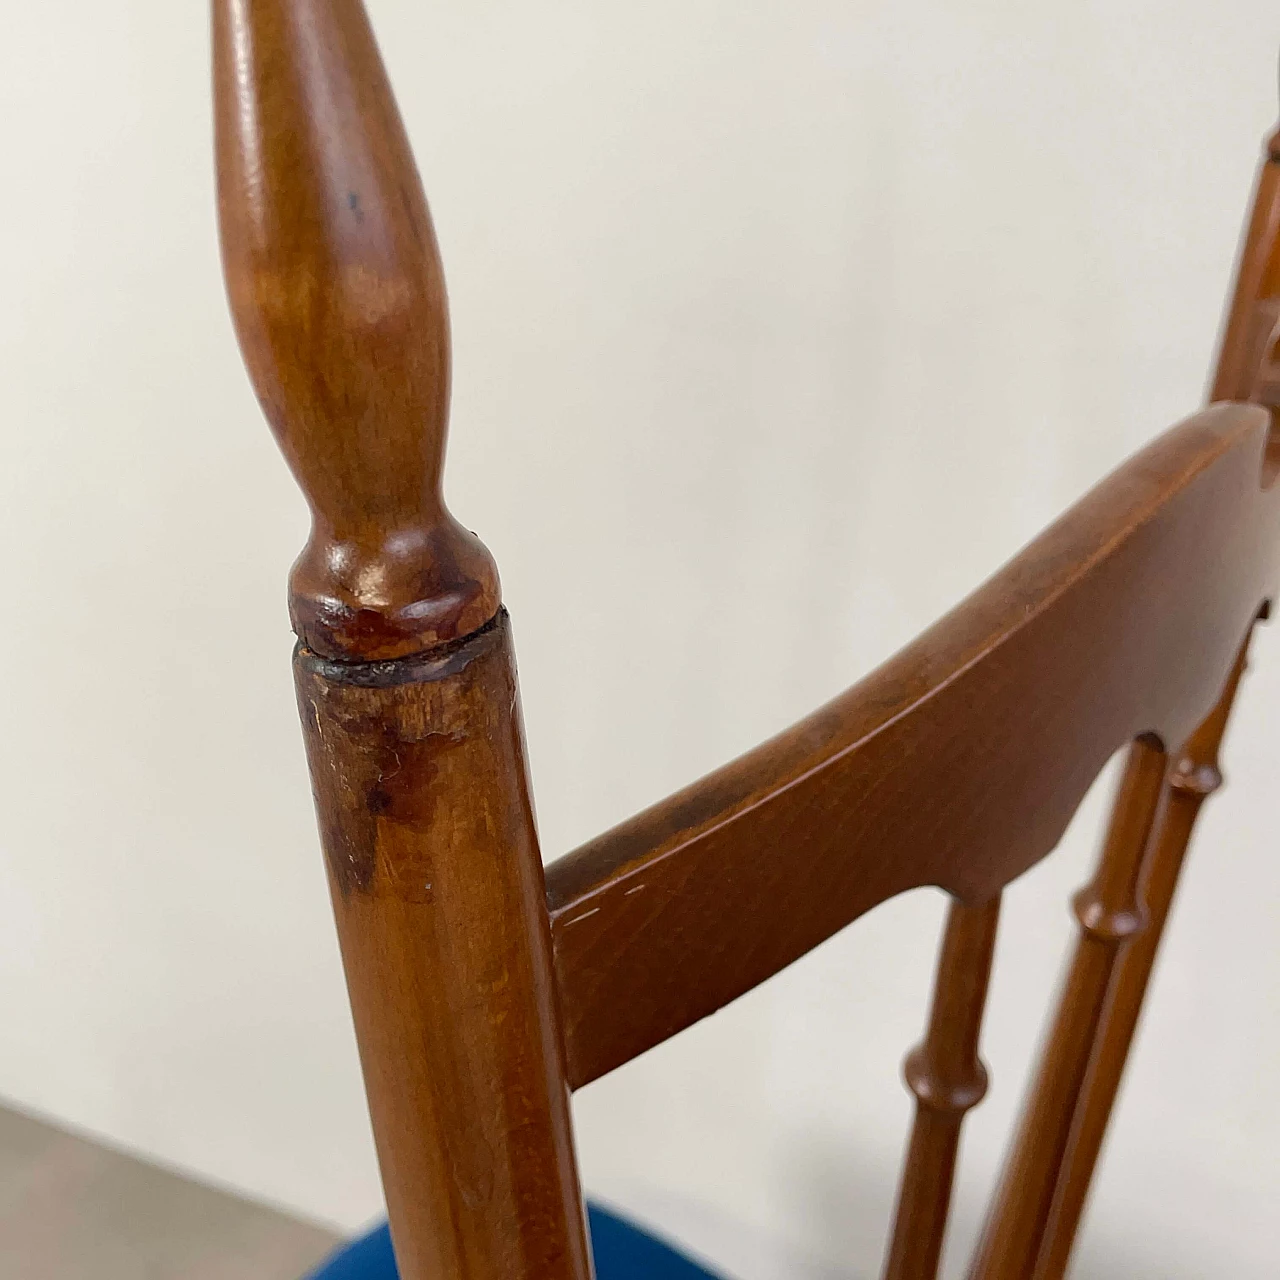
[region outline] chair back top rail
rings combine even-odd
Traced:
[[[1257,406],[1222,404],[1206,409],[1166,433],[1114,472],[973,595],[869,677],[786,732],[550,865],[547,879],[571,1085],[579,1087],[708,1015],[771,976],[871,908],[910,888],[935,884],[968,903],[983,903],[1053,849],[1092,780],[1116,748],[1145,733],[1178,747],[1215,702],[1246,630],[1273,592],[1280,555],[1280,486],[1271,487],[1270,415]]]

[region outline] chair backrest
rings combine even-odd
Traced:
[[[1131,459],[959,607],[871,676],[784,734],[550,866],[544,877],[530,806],[510,630],[489,553],[447,513],[439,491],[450,373],[444,284],[428,210],[370,27],[359,0],[214,0],[220,222],[231,310],[259,400],[314,511],[314,533],[291,575],[296,681],[328,870],[397,1253],[404,1280],[587,1280],[590,1265],[569,1115],[569,1093],[725,1005],[876,905],[913,886],[938,885],[952,896],[928,1027],[905,1070],[918,1102],[884,1274],[896,1278],[936,1275],[962,1119],[987,1088],[978,1042],[1003,887],[1052,849],[1091,781],[1114,750],[1132,744],[1096,872],[1074,901],[1081,931],[1055,1018],[971,1272],[979,1280],[1063,1275],[1196,812],[1220,781],[1216,757],[1255,619],[1266,613],[1280,567],[1280,493],[1271,409],[1280,402],[1280,161],[1265,161],[1224,338],[1214,401]]]

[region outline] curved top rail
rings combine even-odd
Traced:
[[[450,351],[445,287],[432,224],[414,161],[363,5],[357,0],[214,0],[214,60],[220,225],[227,288],[241,348],[264,411],[313,512],[313,533],[291,576],[291,613],[300,639],[321,656],[342,660],[383,660],[418,653],[474,632],[494,617],[499,605],[497,571],[485,548],[449,515],[442,500],[441,477],[449,397]]]
[[[738,997],[876,905],[911,887],[937,885],[968,902],[983,902],[1052,849],[1092,780],[1115,748],[1144,733],[1178,746],[1214,703],[1244,634],[1273,588],[1280,557],[1280,487],[1266,488],[1270,416],[1257,406],[1217,405],[1178,425],[1127,462],[950,614],[860,684],[769,742],[603,835],[547,868],[553,935],[572,1085],[587,1083]]]

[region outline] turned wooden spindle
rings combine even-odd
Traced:
[[[1109,992],[1102,1033],[1098,1038],[1074,1121],[1034,1274],[1035,1280],[1056,1280],[1065,1274],[1095,1169],[1126,1064],[1194,825],[1204,801],[1223,785],[1218,753],[1246,663],[1248,643],[1246,638],[1218,703],[1186,742],[1168,775],[1162,810],[1142,886],[1142,899],[1148,919],[1146,927],[1124,950]]]
[[[462,638],[492,620],[498,608],[498,578],[490,555],[445,509],[440,486],[449,400],[450,346],[445,288],[434,232],[412,155],[363,6],[355,0],[215,0],[216,134],[220,224],[227,287],[240,346],[263,409],[311,507],[314,531],[291,576],[291,614],[300,639],[314,653],[345,660],[391,659]]]
[[[999,895],[978,908],[952,900],[937,965],[934,996],[925,1038],[908,1056],[904,1065],[905,1080],[917,1100],[916,1113],[904,1163],[893,1232],[883,1272],[884,1280],[935,1280],[945,1237],[962,1124],[966,1113],[985,1096],[989,1077],[977,1051],[996,938],[1000,904]]]
[[[448,328],[442,274],[425,200],[371,30],[359,0],[213,0],[220,222],[229,296],[245,360],[260,400],[313,512],[313,534],[291,577],[291,611],[299,638],[295,676],[331,889],[401,1280],[589,1280],[591,1267],[573,1149],[542,869],[529,794],[509,621],[500,609],[496,571],[485,549],[444,510],[440,481],[449,386]]]
[[[1090,948],[1086,926],[1042,1063],[970,1274],[976,1280],[1019,1277],[1053,1280],[1065,1275],[1195,819],[1203,800],[1221,783],[1216,755],[1244,668],[1246,640],[1215,707],[1187,741],[1157,794],[1158,763],[1153,749],[1135,743],[1113,821],[1112,836],[1123,820],[1140,821],[1144,812],[1156,815],[1143,852],[1134,833],[1129,844],[1131,870],[1143,874],[1133,935],[1115,939],[1109,964],[1102,949],[1095,947],[1087,999],[1080,1001]],[[1280,367],[1276,346],[1280,330],[1280,133],[1269,138],[1237,267],[1210,398],[1252,401],[1274,409],[1280,407]],[[1076,1036],[1086,1055],[1068,1052],[1070,1036]],[[1086,895],[1076,906],[1096,910],[1099,901]],[[1140,784],[1152,793],[1137,798],[1131,789]]]
[[[1102,1029],[1107,996],[1122,947],[1141,932],[1147,920],[1139,892],[1144,855],[1157,812],[1166,770],[1166,755],[1155,742],[1140,737],[1130,749],[1094,878],[1076,895],[1073,906],[1080,926],[1080,935],[1036,1077],[1015,1134],[1005,1169],[970,1273],[972,1280],[1028,1280],[1045,1237],[1053,1195],[1067,1154],[1071,1124],[1086,1084],[1087,1068]]]

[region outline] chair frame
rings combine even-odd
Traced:
[[[1056,1015],[970,1275],[975,1280],[1051,1280],[1064,1274],[1197,810],[1221,781],[1217,755],[1255,620],[1267,612],[1280,566],[1280,502],[1273,411],[1280,402],[1280,158],[1274,139],[1261,171],[1209,407],[1170,431],[1125,464],[953,612],[865,680],[784,734],[551,865],[544,875],[530,801],[510,625],[489,553],[446,512],[440,488],[448,404],[449,332],[442,270],[421,182],[360,0],[213,0],[220,227],[231,314],[259,400],[313,511],[313,533],[289,580],[297,689],[332,896],[402,1280],[589,1280],[591,1264],[570,1121],[569,1094],[735,999],[876,905],[912,887],[935,884],[952,896],[927,1030],[904,1069],[918,1103],[884,1275],[893,1280],[937,1275],[963,1115],[987,1089],[978,1043],[1003,887],[1051,851],[1103,762],[1132,743],[1096,874],[1074,901],[1081,932]]]

